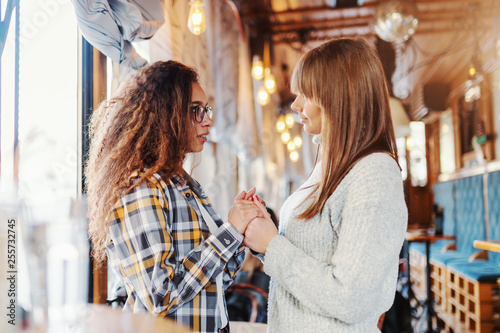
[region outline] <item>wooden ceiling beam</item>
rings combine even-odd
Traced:
[[[323,14],[327,15],[334,12],[350,12],[357,11],[361,13],[358,17],[365,17],[371,15],[366,15],[367,12],[374,14],[377,3],[356,7],[344,8],[336,8],[327,6],[309,7],[302,7],[290,9],[282,11],[275,11],[271,12],[267,11],[247,13],[242,13],[241,16],[243,21],[250,21],[258,19],[267,19],[270,17],[274,17],[279,20],[282,17],[298,15],[309,16],[307,15]],[[434,6],[438,4],[456,3],[464,5],[463,9],[452,11],[449,10],[445,11],[440,10],[434,11],[429,10],[421,11],[420,12],[421,17],[432,16],[437,19],[441,16],[447,16],[458,15],[471,16],[471,11],[466,5],[478,3],[482,6],[474,13],[479,16],[484,15],[492,16],[492,8],[496,12],[500,11],[500,6],[495,6],[489,9],[487,5],[489,3],[493,3],[494,0],[472,1],[464,4],[463,0],[417,0],[416,4],[426,4]],[[347,18],[347,15],[340,15]]]
[[[373,19],[372,15],[358,17],[334,19],[297,21],[288,23],[275,22],[266,27],[260,24],[259,27],[274,34],[278,34],[294,32],[305,30],[332,30],[350,28],[355,28],[359,26],[370,26]],[[417,32],[423,31],[426,33],[432,33],[435,29],[437,32],[452,31],[457,30],[452,26],[469,19],[466,11],[454,11],[456,12],[438,13],[427,13],[420,18],[420,26]],[[485,27],[490,28],[491,24],[490,20],[482,20],[480,30],[484,30]],[[494,14],[500,14],[500,5],[498,12],[492,13],[492,11],[481,13],[484,17],[492,18]],[[440,25],[443,27],[436,27]]]
[[[303,29],[310,28],[315,30],[324,28],[329,29],[341,28],[350,26],[369,25],[373,18],[372,16],[364,16],[366,17],[348,18],[337,19],[323,20],[318,20],[301,22],[274,24],[271,25],[271,31],[274,33],[278,33],[289,32]]]
[[[278,35],[280,34],[297,33],[300,31],[332,31],[350,29],[363,29],[370,28],[369,23],[363,20],[346,20],[339,23],[337,21],[325,22],[317,22],[314,24],[297,24],[288,26],[278,29],[271,30],[272,34]],[[416,34],[423,35],[421,34],[450,33],[455,32],[458,30],[440,20],[434,20],[432,21],[424,21],[417,29]],[[480,30],[488,30],[492,28],[490,24],[486,23]],[[449,22],[455,22],[450,19]],[[338,33],[334,34],[338,36]]]
[[[357,26],[353,26],[340,28],[336,27],[332,28],[326,27],[309,30],[308,34],[299,36],[298,31],[285,31],[273,34],[273,43],[301,42],[305,38],[306,42],[318,40],[327,40],[335,37],[344,36],[364,36],[362,37],[376,36],[374,31],[363,25],[359,25]],[[449,33],[455,33],[457,30],[449,27],[437,27],[433,28],[417,29],[416,35],[427,35]],[[351,33],[345,33],[345,31],[351,31],[353,30],[357,30],[357,32]],[[318,33],[322,33],[322,37],[317,37]]]
[[[303,7],[285,10],[285,11],[272,12],[264,11],[266,12],[243,13],[242,16],[242,20],[247,21],[258,19],[268,18],[271,16],[280,17],[278,16],[301,15],[305,15],[324,14],[327,12],[341,12],[347,10],[374,10],[376,6],[375,5],[346,8],[338,8],[326,6],[314,7]]]

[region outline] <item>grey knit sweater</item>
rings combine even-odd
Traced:
[[[328,200],[322,212],[310,220],[305,221],[295,218],[305,207],[297,208],[309,192],[308,186],[319,182],[322,166],[318,163],[310,178],[284,203],[280,215],[280,235],[273,238],[264,257],[264,270],[271,278],[268,319],[268,332],[339,332],[378,332],[377,323],[379,316],[391,307],[395,294],[399,255],[403,242],[407,225],[407,210],[404,198],[401,174],[396,162],[386,153],[374,153],[358,161]]]

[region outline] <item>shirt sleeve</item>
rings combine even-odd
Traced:
[[[223,287],[225,291],[233,282],[236,277],[237,273],[240,269],[245,257],[245,250],[244,252],[245,247],[242,245],[240,245],[237,250],[234,256],[229,259],[226,266],[224,270],[223,281]],[[230,222],[225,222],[228,223]]]
[[[227,222],[220,227],[217,232],[195,247],[201,231],[183,228],[182,232],[175,237],[176,243],[172,234],[172,227],[169,222],[169,214],[174,214],[175,205],[166,198],[161,188],[147,180],[128,194],[120,198],[115,207],[113,221],[109,223],[110,234],[125,282],[132,291],[150,312],[163,316],[173,312],[180,306],[192,300],[200,291],[209,286],[222,271],[240,247],[243,237]],[[194,247],[180,260],[176,260],[176,249],[183,246]],[[175,223],[183,223],[187,226],[194,225],[188,221],[175,221]]]

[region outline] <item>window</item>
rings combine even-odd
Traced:
[[[19,70],[19,115],[15,114],[15,40],[15,16],[13,16],[1,60],[2,64],[1,81],[1,181],[11,181],[18,175],[19,194],[27,204],[41,202],[45,199],[54,202],[54,198],[76,198],[78,189],[78,181],[77,171],[79,162],[78,153],[78,88],[77,84],[78,64],[78,38],[75,14],[71,2],[48,0],[30,3],[26,6],[21,0],[19,41],[20,45]],[[19,254],[19,305],[26,306],[29,302],[30,298],[26,271],[28,267],[24,255]],[[48,286],[56,289],[60,287],[54,279],[50,279]],[[16,153],[14,151],[14,141],[17,134],[19,139]],[[69,236],[61,232],[53,237]],[[16,120],[18,120],[18,133],[16,127]],[[46,209],[47,214],[53,212]],[[56,191],[58,196],[52,196]]]
[[[411,182],[412,186],[425,186],[427,183],[427,165],[426,152],[425,129],[425,123],[416,121],[414,122],[410,122],[410,130],[411,136],[407,138],[407,148],[409,152],[410,164],[410,170]]]
[[[454,131],[452,115],[452,111],[447,109],[440,118],[439,123],[440,128],[439,128],[440,166],[440,173],[449,173],[455,171],[455,152]]]
[[[21,7],[20,35],[19,140],[19,192],[22,197],[36,196],[49,190],[56,190],[73,197],[77,195],[77,166],[79,162],[77,144],[78,125],[77,116],[77,76],[78,72],[77,57],[77,26],[72,2],[42,1]],[[12,177],[13,173],[13,151],[9,151],[14,135],[14,65],[14,31],[12,22],[2,58],[2,178]]]

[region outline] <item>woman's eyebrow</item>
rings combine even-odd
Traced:
[[[196,105],[203,105],[203,102],[199,101],[192,101],[191,104]]]

